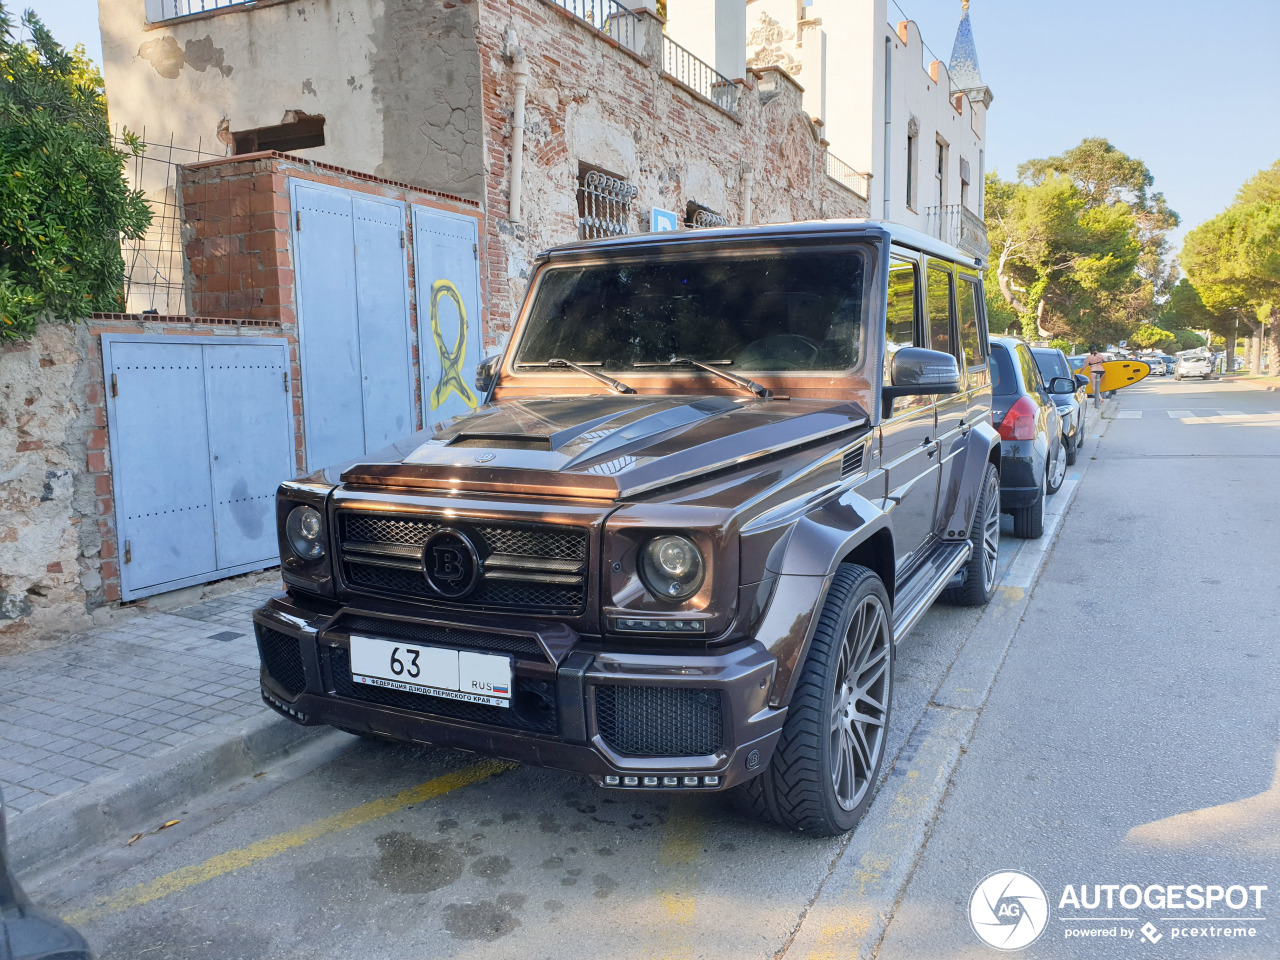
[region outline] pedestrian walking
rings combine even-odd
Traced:
[[[1106,358],[1100,351],[1096,344],[1090,344],[1089,352],[1085,359],[1085,364],[1089,367],[1095,406],[1100,408],[1102,397],[1100,387],[1105,367]]]

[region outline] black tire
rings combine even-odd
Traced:
[[[842,564],[833,578],[771,762],[761,774],[732,791],[732,800],[743,813],[816,836],[835,836],[851,830],[863,816],[875,792],[884,758],[891,704],[894,657],[890,600],[882,582],[872,570],[858,565]],[[853,677],[867,677],[865,696],[850,697],[848,667],[861,665]],[[868,631],[874,635],[869,661],[853,650]],[[843,801],[836,780],[847,770],[852,774]],[[860,725],[851,716],[865,716],[862,733],[844,733],[843,721],[852,729]],[[880,611],[871,624],[857,618],[859,612]],[[837,697],[847,700],[847,709],[836,714]],[[852,710],[859,704],[870,708],[865,715]],[[875,731],[870,742],[865,727]]]
[[[969,538],[972,545],[972,556],[962,569],[965,578],[959,587],[947,588],[941,598],[947,603],[963,606],[982,606],[989,602],[996,590],[996,562],[998,555],[1000,526],[999,477],[994,465],[988,464],[983,478],[979,499],[975,509]]]
[[[1045,499],[1045,484],[1043,480],[1034,503],[1026,507],[1016,508],[1012,510],[1014,536],[1023,539],[1039,539],[1043,534],[1043,522]],[[1046,464],[1046,478],[1048,468]]]
[[[1066,442],[1066,462],[1068,466],[1072,466],[1076,464],[1078,451],[1082,443],[1083,422],[1077,426],[1077,432]]]

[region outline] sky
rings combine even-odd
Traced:
[[[1090,136],[1106,137],[1118,148],[1147,162],[1156,183],[1184,222],[1173,238],[1176,251],[1186,230],[1224,210],[1243,181],[1280,158],[1280,78],[1275,51],[1280,42],[1280,0],[1241,0],[1221,5],[1198,0],[972,0],[970,13],[982,74],[995,96],[988,120],[989,165],[1010,179],[1024,160],[1058,154]],[[6,0],[14,10],[33,7],[64,46],[83,42],[92,58],[100,60],[96,0]],[[961,0],[897,0],[905,14],[919,24],[925,41],[941,59],[947,62],[960,16]],[[890,20],[902,18],[889,0]]]

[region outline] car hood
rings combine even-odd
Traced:
[[[744,398],[713,396],[596,396],[515,400],[485,405],[429,434],[425,432],[341,471],[341,481],[352,484],[531,495],[569,496],[608,501],[690,480],[844,434],[854,435],[866,429],[870,420],[862,407],[849,401]]]

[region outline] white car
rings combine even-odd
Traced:
[[[1203,356],[1187,356],[1179,357],[1175,366],[1174,373],[1175,380],[1180,380],[1186,377],[1200,377],[1206,380],[1210,379],[1213,371],[1213,367],[1211,357]]]
[[[1151,376],[1164,376],[1168,373],[1165,364],[1159,357],[1151,356],[1143,356],[1138,358],[1149,365]]]

